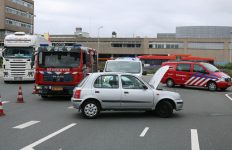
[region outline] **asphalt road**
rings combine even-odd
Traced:
[[[206,90],[189,88],[168,88],[164,86],[163,88],[171,91],[175,91],[180,93],[184,102],[184,110],[175,113],[173,117],[164,119],[145,112],[103,112],[99,118],[91,120],[82,118],[80,114],[76,110],[72,108],[69,98],[64,98],[60,97],[43,100],[38,95],[32,95],[33,83],[22,83],[23,95],[25,103],[22,104],[16,103],[16,99],[18,90],[19,83],[4,84],[1,77],[0,82],[0,90],[6,115],[0,118],[0,150],[16,150],[21,149],[28,150],[32,149],[41,150],[199,150],[231,150],[232,146],[231,142],[232,136],[232,101],[224,95],[232,92],[231,88],[224,92],[210,92]]]

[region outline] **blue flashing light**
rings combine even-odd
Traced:
[[[41,47],[46,47],[50,45],[47,44],[40,44]]]

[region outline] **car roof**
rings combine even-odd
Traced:
[[[130,75],[138,77],[135,75],[130,73],[116,72],[94,72],[96,73],[92,73],[90,74],[94,76],[105,75]]]

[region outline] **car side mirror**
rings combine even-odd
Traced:
[[[147,71],[143,71],[142,75],[147,75]]]

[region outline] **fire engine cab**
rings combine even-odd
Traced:
[[[42,46],[38,48],[38,52],[36,55],[36,66],[35,83],[35,87],[33,93],[38,94],[43,98],[50,96],[56,96],[60,95],[67,96],[71,96],[73,92],[74,87],[89,73],[96,72],[98,64],[97,63],[97,51],[91,48],[85,47],[78,45],[70,47],[58,47]]]
[[[169,65],[169,69],[166,73],[162,79],[161,83],[166,83],[168,87],[172,87],[176,85],[187,86],[203,87],[207,87],[210,91],[214,91],[218,89],[224,90],[231,86],[232,85],[231,78],[230,76],[221,71],[211,64],[203,62],[198,62],[178,61],[173,61],[169,62],[163,62],[161,66]]]

